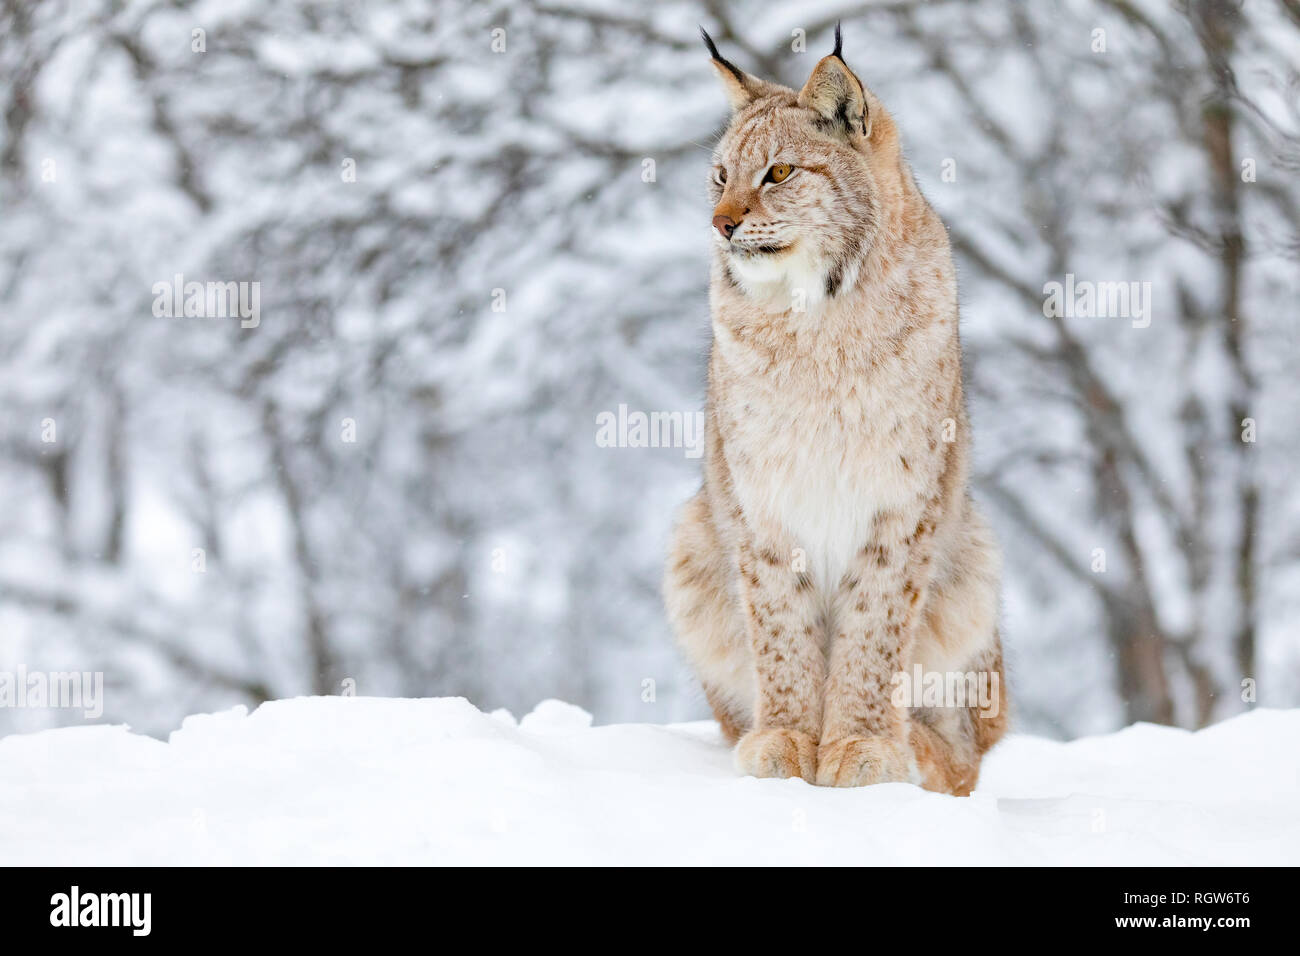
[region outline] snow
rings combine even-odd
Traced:
[[[1300,747],[1300,711],[1258,710],[1195,733],[1147,724],[1068,743],[1012,735],[987,758],[979,790],[971,798],[952,798],[898,783],[854,790],[819,789],[799,782],[737,777],[714,723],[592,725],[591,715],[569,704],[547,700],[518,722],[505,710],[486,714],[461,698],[411,699],[312,697],[190,717],[165,743],[116,725],[66,728],[0,738],[0,864],[216,864],[1295,864],[1300,861]]]

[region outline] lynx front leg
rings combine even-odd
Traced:
[[[745,545],[739,553],[739,570],[748,632],[754,654],[757,677],[753,727],[738,742],[735,757],[738,770],[757,777],[800,777],[811,783],[815,781],[817,744],[821,722],[825,659],[818,623],[819,616],[810,579],[794,569],[791,550]]]
[[[912,779],[915,764],[909,740],[908,711],[892,703],[893,676],[904,669],[929,580],[934,519],[930,514],[915,522],[893,513],[877,517],[871,539],[842,580],[834,609],[834,623],[818,760],[818,785],[849,787]]]

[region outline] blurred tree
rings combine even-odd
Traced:
[[[666,527],[699,475],[683,448],[599,448],[595,416],[619,408],[687,413],[700,407],[707,336],[705,169],[723,105],[694,33],[702,20],[741,64],[799,85],[843,18],[848,60],[896,113],[918,178],[950,226],[962,276],[982,493],[993,503],[1007,554],[1007,620],[1024,725],[1064,735],[1140,719],[1197,724],[1231,712],[1241,678],[1260,678],[1272,704],[1300,700],[1299,652],[1289,630],[1300,563],[1300,517],[1290,487],[1296,426],[1294,303],[1297,299],[1300,15],[1294,4],[1096,0],[1043,6],[897,0],[774,10],[754,2],[532,2],[220,3],[0,2],[0,490],[20,506],[0,514],[0,665],[105,670],[108,717],[163,731],[191,710],[309,692],[446,695],[524,710],[546,695],[570,698],[607,719],[669,720],[703,713],[695,688],[679,675],[657,592]],[[1065,279],[1151,282],[1150,322],[1044,314],[1045,284]],[[154,315],[154,286],[185,281],[259,283],[260,321]]]

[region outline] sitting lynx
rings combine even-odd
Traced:
[[[712,327],[704,482],[679,519],[668,562],[664,593],[671,621],[743,773],[840,787],[907,780],[944,793],[969,794],[983,755],[1002,734],[1006,721],[997,617],[999,565],[995,541],[967,493],[969,434],[963,394],[954,269],[945,227],[921,194],[903,158],[894,121],[843,61],[838,26],[834,53],[821,60],[800,92],[751,77],[720,56],[708,34],[704,38],[731,105],[731,120],[715,151],[710,188],[713,202]],[[917,667],[927,674],[979,674],[993,689],[993,704],[898,700],[896,692]]]

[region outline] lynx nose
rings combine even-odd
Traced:
[[[712,219],[712,224],[724,238],[729,240],[731,236],[738,224],[731,217],[724,215],[717,215]]]

